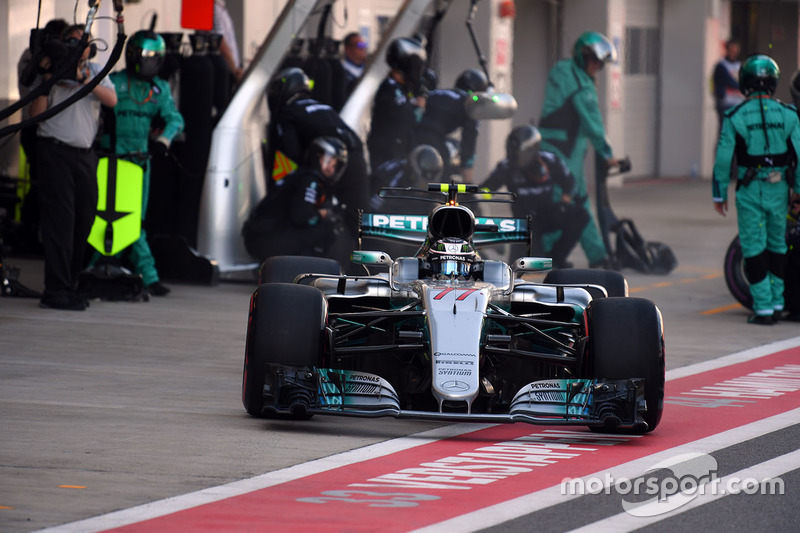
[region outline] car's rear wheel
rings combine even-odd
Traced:
[[[335,275],[341,275],[343,271],[339,262],[333,259],[319,257],[303,256],[275,256],[266,259],[262,264],[259,271],[259,284],[270,283],[292,283],[296,276],[306,273],[311,273]]]
[[[649,300],[638,298],[616,298],[595,299],[588,308],[589,350],[590,371],[591,377],[612,379],[645,378],[645,399],[647,408],[644,417],[647,427],[632,431],[645,433],[656,428],[662,416],[665,378],[665,362],[662,317],[656,305]],[[607,428],[596,428],[601,431]]]
[[[551,284],[580,284],[599,285],[606,289],[608,297],[621,297],[628,296],[628,288],[627,281],[621,273],[615,271],[594,269],[559,269],[552,270],[544,277],[544,283]],[[603,297],[602,292],[589,290],[593,298]]]
[[[296,367],[313,366],[319,364],[323,346],[323,335],[327,311],[327,304],[321,292],[312,286],[276,283],[260,285],[252,295],[247,333],[242,388],[242,400],[247,413],[259,417],[264,416],[264,393],[265,377],[268,364],[278,364]]]

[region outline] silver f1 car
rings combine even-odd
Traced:
[[[509,193],[485,193],[470,185],[432,184],[424,189],[384,189],[381,194],[403,198],[424,196],[438,203],[429,216],[361,213],[359,236],[419,244],[416,256],[391,259],[385,252],[355,251],[351,261],[379,273],[345,277],[337,261],[307,257],[271,257],[261,267],[260,284],[251,297],[243,378],[243,405],[255,417],[283,415],[303,419],[316,414],[465,421],[584,425],[597,430],[645,432],[655,429],[662,415],[665,365],[663,325],[660,310],[650,300],[628,297],[627,282],[618,272],[580,269],[551,270],[550,258],[522,257],[510,264],[481,258],[476,249],[490,245],[531,241],[530,220],[513,218],[477,218],[463,203],[483,201],[514,201]],[[546,272],[542,281],[525,279]]]

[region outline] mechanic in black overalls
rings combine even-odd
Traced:
[[[321,137],[312,141],[306,152],[302,164],[286,179],[284,183],[266,196],[252,211],[242,230],[246,251],[260,261],[275,255],[299,255],[329,257],[347,262],[352,247],[349,239],[339,238],[343,233],[343,225],[331,193],[332,188],[341,177],[348,163],[348,152],[346,147],[337,137]]]
[[[315,138],[326,136],[337,137],[348,150],[348,163],[344,174],[332,191],[353,215],[351,221],[354,227],[356,209],[364,209],[368,201],[368,175],[362,141],[333,108],[310,98],[312,84],[307,75],[300,68],[289,68],[278,73],[268,84],[267,95],[271,118],[267,128],[267,147],[269,151],[265,159],[272,172],[268,191],[273,192],[288,175],[291,168],[286,158],[295,164],[301,162],[307,149]]]
[[[453,89],[437,89],[429,93],[424,114],[416,132],[416,143],[430,145],[437,149],[442,156],[444,163],[444,177],[448,178],[454,174],[460,174],[466,181],[471,182],[478,132],[478,121],[469,117],[466,111],[466,105],[473,93],[486,91],[488,87],[488,79],[480,69],[469,69],[460,74]],[[461,130],[459,157],[459,162],[452,161],[446,142],[449,135],[460,129]]]
[[[415,145],[414,137],[415,131],[425,109],[427,88],[421,83],[427,58],[424,46],[419,40],[410,38],[398,38],[391,42],[386,52],[386,60],[391,70],[378,89],[373,103],[370,132],[367,138],[371,169],[376,169],[385,161],[405,158]]]
[[[575,185],[575,179],[563,161],[555,154],[540,150],[541,134],[534,126],[527,125],[514,128],[506,139],[507,158],[499,162],[482,186],[494,191],[503,185],[518,197],[512,207],[513,216],[523,218],[531,214],[536,244],[533,251],[534,255],[546,255],[539,242],[543,233],[561,230],[561,235],[550,250],[554,268],[572,268],[567,259],[589,220],[589,214],[581,201],[573,203],[571,195]]]

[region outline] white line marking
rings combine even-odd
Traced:
[[[490,427],[486,424],[465,423],[440,428],[327,457],[235,482],[165,499],[87,519],[40,530],[49,533],[101,531],[151,519],[302,478],[321,472],[406,450],[422,445]],[[560,486],[556,486],[453,519],[418,531],[434,531],[430,528],[448,524],[448,531],[470,531],[495,525],[568,500],[574,496],[562,496]],[[653,465],[663,455],[667,457],[686,451],[713,451],[794,424],[797,418],[784,421],[785,413],[768,419],[668,450],[617,467],[619,474],[614,477],[632,477]],[[800,336],[715,359],[667,371],[667,380],[676,379],[755,359],[780,351],[800,346]],[[708,450],[692,448],[707,441],[711,442],[726,435],[737,435],[724,443]],[[781,426],[774,429],[749,429],[769,425],[770,421]],[[800,417],[800,410],[789,412]]]
[[[800,346],[800,336],[757,347],[715,359],[677,368],[666,372],[666,377],[667,381],[681,378],[717,369],[752,360],[785,350],[794,348]]]
[[[434,442],[487,428],[495,424],[483,424],[463,423],[434,429],[405,437],[398,438],[271,472],[258,476],[186,494],[160,500],[87,519],[40,530],[48,533],[65,532],[85,533],[105,530],[136,523],[248,493],[334,469],[403,451]]]
[[[795,425],[800,418],[800,408],[753,423],[650,455],[604,470],[583,477],[584,482],[590,478],[604,479],[604,473],[613,471],[613,479],[625,478],[632,479],[642,474],[655,464],[661,461],[683,453],[708,453],[776,431]],[[560,484],[530,494],[416,530],[412,533],[432,533],[442,531],[450,533],[475,531],[493,526],[581,497],[580,493],[563,495]]]
[[[618,514],[571,531],[570,533],[612,533],[633,531],[675,516],[684,512],[718,500],[728,495],[720,491],[716,494],[709,492],[699,494],[690,502],[670,512],[661,515],[649,517],[638,517],[625,513]],[[724,488],[729,481],[736,480],[755,479],[761,481],[777,477],[786,473],[800,468],[800,449],[750,467],[721,478],[719,486]]]

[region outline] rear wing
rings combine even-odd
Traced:
[[[368,237],[409,244],[422,245],[427,236],[428,215],[381,214],[365,213],[361,212],[359,222],[358,241],[363,237]],[[476,228],[472,240],[474,247],[512,243],[526,243],[530,249],[532,240],[530,219],[524,218],[483,217],[476,217]]]

